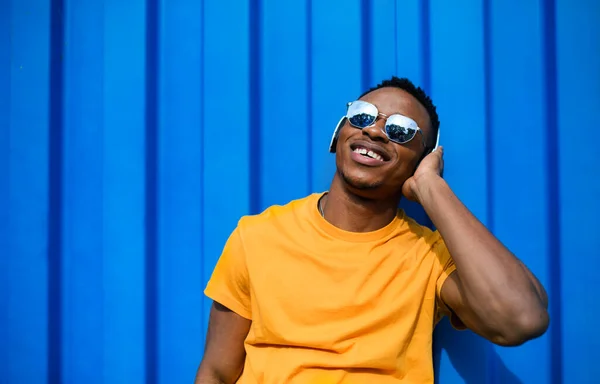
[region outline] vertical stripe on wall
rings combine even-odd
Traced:
[[[600,374],[594,359],[600,341],[593,328],[598,241],[595,224],[599,211],[600,183],[594,177],[599,160],[596,106],[600,103],[599,5],[592,0],[527,2],[488,0],[463,0],[450,4],[440,0],[312,1],[273,2],[262,0],[239,0],[233,4],[185,0],[147,0],[86,2],[82,0],[0,1],[0,251],[0,374],[8,383],[166,383],[191,381],[202,357],[210,303],[202,292],[226,241],[241,216],[327,189],[335,171],[335,156],[327,151],[331,135],[348,102],[390,75],[407,77],[430,93],[439,111],[446,164],[445,178],[463,202],[538,276],[549,292],[551,323],[549,333],[518,348],[499,348],[468,331],[456,332],[443,320],[436,330],[434,348],[436,383],[530,383],[589,382]],[[402,202],[402,206],[421,223],[431,225],[419,206]]]
[[[4,10],[0,15],[0,62],[0,201],[5,202],[9,200],[9,173],[10,123],[11,57],[10,47],[11,37],[10,23],[11,17],[11,5],[9,0],[0,0],[0,9]],[[0,345],[9,346],[9,333],[7,327],[9,323],[9,315],[8,311],[9,297],[10,257],[0,257],[0,325]],[[10,252],[10,242],[9,237],[10,225],[9,206],[3,202],[0,206],[0,249]],[[9,349],[0,347],[0,371],[8,375],[9,369]]]
[[[561,272],[561,246],[560,223],[560,191],[559,182],[560,172],[559,168],[558,125],[557,65],[556,48],[556,5],[554,0],[544,0],[543,5],[543,37],[545,66],[543,72],[545,76],[545,98],[546,115],[544,121],[547,128],[546,133],[547,160],[546,169],[547,175],[546,183],[548,195],[547,199],[548,245],[549,262],[548,271],[550,275],[549,284],[546,285],[549,294],[551,323],[549,333],[551,344],[550,366],[551,382],[555,384],[561,383],[565,380],[563,366],[562,319],[562,302],[560,298],[562,281]]]
[[[598,253],[600,242],[597,229],[597,222],[600,209],[600,179],[596,176],[600,155],[597,145],[600,140],[598,106],[600,102],[600,26],[600,3],[590,0],[567,1],[555,0],[556,32],[556,137],[558,175],[556,196],[557,202],[551,209],[560,211],[555,216],[559,221],[555,229],[560,239],[558,256],[560,260],[550,260],[560,266],[560,285],[551,291],[553,304],[560,300],[560,307],[555,307],[552,311],[560,311],[560,343],[563,380],[580,383],[594,382],[600,375],[600,366],[596,358],[600,344],[600,337],[595,330],[597,326],[596,290],[597,272],[600,268]]]
[[[254,214],[259,214],[261,210],[261,155],[262,151],[261,140],[261,74],[262,76],[261,66],[262,62],[261,57],[262,20],[261,0],[249,0],[248,24],[249,28],[248,34],[249,38],[249,78],[248,76],[249,90],[248,98],[249,104],[249,121],[250,125],[249,130],[248,150],[249,156],[249,213]]]
[[[307,171],[306,178],[306,190],[305,194],[313,193],[313,175],[312,160],[314,149],[312,145],[313,129],[313,100],[311,91],[313,82],[313,46],[312,42],[313,38],[312,9],[313,0],[305,0],[306,7],[305,12],[305,62],[306,78],[304,86],[305,92],[305,96],[306,119],[304,123],[306,131],[306,138],[305,167]]]
[[[494,214],[488,218],[494,232],[536,275],[547,288],[550,281],[548,277],[549,259],[538,256],[548,254],[548,233],[549,219],[547,211],[548,192],[546,188],[547,177],[546,158],[548,151],[546,143],[549,132],[545,125],[544,54],[543,7],[537,3],[523,4],[517,1],[494,2],[489,3],[490,53],[490,117],[491,151],[487,152],[491,159],[491,208]],[[550,341],[547,335],[518,348],[493,348],[497,357],[494,376],[498,383],[514,381],[515,376],[526,382],[548,382],[552,376],[550,362]],[[507,30],[505,21],[510,19],[513,27]],[[514,10],[517,6],[521,10],[517,14]],[[532,365],[540,369],[532,370]]]
[[[249,1],[240,1],[234,8],[223,2],[204,2],[204,42],[203,102],[202,131],[204,144],[202,148],[203,164],[203,227],[202,262],[205,267],[200,278],[203,285],[206,283],[229,235],[235,227],[240,216],[250,212],[251,167],[250,162],[251,109],[250,90],[250,38],[248,34],[250,26],[249,9],[250,5]],[[201,320],[203,329],[207,329],[207,317]],[[204,307],[209,306],[209,301],[203,298]]]
[[[86,5],[80,0],[65,0],[63,18],[64,22],[63,93],[62,217],[62,223],[53,223],[62,227],[62,269],[61,273],[62,301],[61,376],[64,382],[104,383],[105,370],[103,352],[105,348],[104,327],[104,257],[103,232],[104,146],[104,59],[104,6],[97,2]]]
[[[377,41],[373,42],[379,55],[375,65],[375,70],[383,57],[382,52],[390,53],[389,48],[391,44],[395,44],[395,75],[399,77],[406,77],[427,92],[430,90],[431,68],[429,21],[430,15],[429,0],[412,0],[408,1],[394,0],[394,13],[389,13],[393,6],[378,7],[377,16],[382,18],[384,14],[394,18],[386,23],[377,23],[377,30],[382,31],[377,38],[379,42],[387,35],[387,44],[377,47]],[[400,204],[402,209],[421,224],[432,227],[431,222],[420,205],[404,199]],[[394,25],[395,34],[392,41],[386,26]],[[390,77],[387,73],[383,73],[378,77]],[[441,128],[443,136],[444,127]],[[437,103],[434,98],[434,104]]]
[[[160,50],[159,37],[161,29],[159,21],[159,0],[147,0],[146,4],[145,47],[146,70],[145,75],[145,196],[145,319],[145,383],[150,384],[156,384],[158,379],[158,349],[157,336],[158,324],[157,301],[158,297],[157,288],[158,229],[157,224],[158,200],[157,191],[160,180],[158,176],[158,122],[160,118],[160,112],[158,96],[160,91],[159,82],[160,68],[159,64]]]
[[[64,55],[64,9],[62,0],[51,0],[50,5],[50,50],[49,109],[49,154],[48,163],[49,185],[48,194],[49,198],[48,215],[51,221],[48,226],[48,360],[48,383],[57,384],[62,383],[62,352],[61,348],[62,332],[62,268],[62,221],[63,207],[62,203],[63,143],[63,64],[62,59]]]
[[[6,290],[2,293],[5,297],[6,322],[0,328],[6,328],[6,339],[1,348],[7,351],[8,358],[2,373],[3,380],[12,383],[48,382],[49,340],[48,276],[49,188],[48,161],[49,157],[50,91],[50,4],[50,2],[13,1],[8,5],[10,34],[7,46],[2,47],[2,51],[9,51],[10,85],[0,91],[8,94],[2,98],[8,101],[8,125],[3,125],[3,136],[8,138],[8,151],[2,154],[7,162],[7,172],[2,176],[7,178],[7,199],[3,201],[8,211],[8,231],[2,235],[7,237],[7,247],[3,249],[2,258],[7,258]],[[37,26],[30,29],[24,26]]]
[[[312,118],[310,122],[313,135],[308,145],[312,146],[312,155],[310,167],[313,171],[313,191],[324,191],[328,189],[334,173],[335,155],[328,153],[328,147],[332,134],[339,120],[346,112],[346,103],[356,97],[362,89],[362,60],[360,56],[363,51],[357,43],[361,41],[361,25],[362,19],[361,0],[348,1],[337,0],[325,2],[312,1],[312,83],[309,88],[312,102]]]
[[[430,65],[425,63],[425,55],[424,50],[428,49],[429,41],[429,35],[424,36],[422,32],[424,19],[429,19],[429,14],[423,17],[423,8],[421,0],[395,0],[395,12],[393,15],[396,34],[394,37],[396,61],[395,72],[399,77],[406,77],[413,80],[415,83],[420,84],[424,87],[426,82],[424,72],[429,72]],[[389,13],[389,9],[382,9],[380,13]]]
[[[373,61],[372,58],[375,54],[373,45],[372,32],[374,24],[373,21],[373,5],[371,1],[367,0],[361,0],[361,13],[359,21],[359,26],[361,30],[361,52],[362,50],[361,59],[361,90],[365,90],[371,88],[373,84],[372,74],[371,70]]]
[[[485,144],[484,148],[485,154],[486,191],[487,195],[485,211],[487,219],[486,223],[489,230],[493,233],[495,233],[494,197],[495,193],[495,177],[494,167],[495,163],[493,142],[494,116],[492,106],[494,93],[492,80],[493,72],[492,52],[493,48],[491,34],[492,27],[491,20],[490,0],[482,0],[482,21],[483,43],[483,57],[484,107],[485,124],[484,128]],[[493,350],[491,345],[487,345],[486,354],[486,375],[489,383],[494,384],[498,383],[498,369],[497,358]]]
[[[420,0],[420,31],[422,47],[421,52],[422,78],[421,79],[422,87],[427,93],[431,94],[432,90],[431,86],[432,76],[431,53],[431,13],[430,9],[432,0]]]
[[[260,48],[260,74],[257,89],[260,102],[251,107],[260,109],[260,129],[252,129],[251,135],[258,144],[251,145],[250,154],[251,158],[258,158],[260,178],[250,180],[253,187],[260,189],[260,198],[259,211],[264,210],[268,205],[285,203],[304,196],[308,190],[309,178],[307,153],[322,152],[309,146],[311,129],[309,125],[311,109],[308,87],[310,65],[307,50],[309,36],[306,31],[307,25],[310,21],[310,15],[306,14],[307,6],[301,2],[290,3],[261,1],[261,23],[259,40]]]
[[[204,138],[202,130],[204,114],[203,91],[203,6],[201,2],[175,1],[160,1],[159,9],[160,23],[158,38],[160,50],[157,75],[158,83],[158,103],[157,204],[157,295],[157,353],[156,382],[161,383],[189,381],[196,369],[202,354],[205,330],[202,318],[206,318],[208,306],[202,298],[203,283],[205,268],[203,264],[203,222],[212,225],[210,220],[203,220],[204,173],[203,142]]]
[[[363,20],[368,17],[369,23],[365,23],[361,28],[370,30],[366,35],[363,50],[363,82],[360,94],[385,80],[396,74],[397,68],[396,64],[398,55],[396,42],[397,38],[396,24],[396,14],[389,11],[395,9],[395,0],[384,0],[376,2],[370,2],[369,13],[363,15]]]
[[[145,113],[146,91],[146,3],[142,0],[125,2],[109,1],[104,2],[104,91],[103,204],[103,261],[104,341],[103,345],[104,373],[105,382],[118,382],[141,383],[146,381],[145,283],[146,259],[145,221],[146,197],[146,163],[145,156],[146,136]]]
[[[463,203],[484,223],[488,224],[487,209],[487,178],[492,176],[487,173],[486,157],[485,69],[484,55],[483,4],[481,0],[464,0],[450,3],[438,0],[430,0],[429,8],[430,14],[431,87],[429,91],[436,105],[440,120],[441,140],[444,146],[444,177]],[[486,382],[490,376],[491,350],[490,345],[470,332],[455,333],[445,321],[438,332],[434,353],[439,356],[439,367],[437,374],[440,383],[460,382],[463,377],[470,382]]]

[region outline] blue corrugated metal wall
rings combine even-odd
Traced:
[[[327,188],[335,165],[327,150],[328,139],[347,102],[367,87],[393,74],[410,77],[430,91],[439,108],[446,156],[446,177],[461,199],[544,281],[551,298],[552,325],[546,336],[515,349],[494,347],[468,332],[452,332],[444,321],[436,333],[436,367],[439,383],[593,383],[600,378],[597,291],[600,240],[596,224],[600,208],[600,180],[598,176],[600,130],[600,2],[592,0],[458,0],[212,1],[168,0],[89,1],[77,0],[0,0],[0,383],[190,383],[202,354],[209,302],[201,294],[226,238],[240,216]]]

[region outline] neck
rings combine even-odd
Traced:
[[[370,232],[383,228],[393,220],[397,213],[397,209],[400,197],[394,197],[387,199],[369,199],[358,195],[349,190],[349,189],[336,173],[330,188],[329,192],[321,201],[324,217],[329,222],[336,227],[349,232]]]

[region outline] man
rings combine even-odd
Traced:
[[[456,329],[468,328],[499,345],[519,345],[544,333],[548,326],[547,297],[543,287],[530,271],[483,226],[456,197],[441,176],[443,165],[443,147],[434,149],[439,126],[436,110],[428,96],[408,80],[393,77],[367,92],[349,106],[334,135],[330,151],[336,153],[337,170],[328,192],[314,194],[283,206],[272,206],[260,215],[243,217],[229,238],[205,291],[213,299],[204,357],[197,372],[196,383],[433,383],[432,350],[432,331],[441,316],[448,315]],[[397,208],[402,196],[421,204],[437,229],[433,231],[416,223]]]

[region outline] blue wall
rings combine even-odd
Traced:
[[[226,238],[240,216],[327,188],[334,169],[333,158],[327,151],[329,137],[346,103],[367,87],[393,74],[410,77],[431,92],[441,115],[442,141],[446,149],[446,178],[462,200],[540,277],[550,293],[552,324],[548,334],[519,348],[497,348],[468,332],[454,332],[444,321],[436,333],[436,368],[440,383],[593,383],[600,378],[597,286],[600,264],[597,219],[600,212],[600,149],[600,2],[592,0],[423,0],[247,1],[137,0],[0,0],[0,383],[190,383],[202,354],[209,302],[201,294]]]

